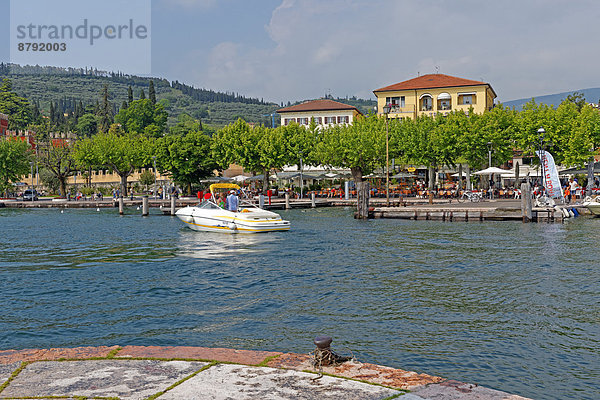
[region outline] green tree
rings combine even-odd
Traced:
[[[140,91],[139,100],[143,100],[146,99],[145,91],[142,88]]]
[[[81,136],[86,137],[90,137],[98,132],[98,121],[96,116],[92,114],[86,113],[80,117],[77,123],[76,128],[77,133]]]
[[[306,165],[317,165],[319,161],[315,152],[315,148],[319,140],[319,129],[317,129],[313,122],[308,129],[295,123],[291,123],[286,126],[280,126],[276,128],[282,132],[287,154],[287,163],[293,165],[298,165],[300,156],[302,156],[303,164]]]
[[[190,132],[195,132],[202,131],[203,127],[201,121],[193,118],[185,113],[183,113],[178,116],[178,123],[169,130],[171,134],[184,135]]]
[[[38,143],[38,159],[44,168],[45,168],[53,174],[59,182],[61,196],[66,196],[66,184],[68,177],[72,175],[76,171],[75,162],[73,155],[73,144],[67,140],[61,139],[54,140],[49,140],[42,143]]]
[[[89,138],[83,140],[77,144],[78,149],[75,153],[75,157],[79,163],[89,163],[93,165],[103,166],[112,170],[120,176],[120,186],[122,195],[127,197],[127,178],[137,169],[141,168],[150,164],[150,158],[153,144],[151,139],[139,134],[133,133],[129,133],[121,134],[117,132],[118,128],[113,124],[107,133],[101,133]]]
[[[140,184],[144,185],[145,191],[147,191],[149,186],[155,183],[155,175],[152,171],[148,170],[146,170],[140,174],[139,177]]]
[[[26,98],[19,96],[14,92],[12,90],[12,84],[10,79],[4,79],[0,88],[0,113],[8,115],[8,128],[12,130],[21,130],[26,128],[32,121],[30,104]]]
[[[97,114],[98,118],[98,129],[102,132],[107,132],[109,128],[113,121],[112,106],[109,100],[108,86],[109,85],[105,84],[102,91],[102,101],[99,109]]]
[[[130,104],[134,101],[133,94],[133,90],[130,84],[128,87],[128,104]]]
[[[498,105],[493,109],[481,115],[473,113],[469,113],[468,122],[464,129],[460,152],[467,161],[469,165],[477,168],[488,167],[490,148],[492,152],[492,165],[495,166],[501,165],[512,158],[514,154],[516,138],[516,130],[515,125],[516,111]]]
[[[52,172],[47,169],[42,167],[43,168],[39,168],[39,176],[40,180],[45,187],[52,193],[58,193],[60,190],[60,182],[57,178]]]
[[[19,140],[5,140],[0,137],[0,192],[7,193],[12,187],[12,183],[16,182],[21,176],[27,174],[30,170],[31,152],[28,144]]]
[[[545,104],[537,104],[533,98],[532,100],[524,105],[522,111],[519,112],[515,120],[515,135],[516,147],[522,150],[526,154],[535,155],[535,151],[539,149],[540,141],[538,133],[538,129],[542,127],[551,135],[553,135],[554,119],[555,110],[551,107]],[[550,137],[545,138],[549,139]]]
[[[193,131],[186,134],[170,134],[160,138],[156,142],[154,152],[156,156],[157,165],[161,173],[169,173],[175,182],[186,186],[188,194],[191,194],[191,185],[197,183],[202,179],[212,175],[214,170],[218,167],[212,157],[211,146],[211,138],[199,131]]]
[[[575,92],[569,95],[568,95],[564,101],[572,103],[576,106],[578,111],[580,112],[587,103],[587,102],[583,93],[579,92]]]
[[[597,148],[600,147],[600,112],[596,109],[586,104],[581,110],[577,117],[572,131],[565,145],[564,156],[564,162],[569,165],[576,165],[583,166],[586,162],[588,165],[588,181],[586,193],[589,197],[592,193],[592,189],[594,184],[594,157],[597,153]]]
[[[283,131],[259,126],[250,127],[244,120],[238,119],[235,123],[228,125],[217,132],[213,137],[213,149],[214,159],[221,168],[227,168],[229,164],[235,163],[241,166],[246,170],[255,172],[260,171],[264,174],[263,187],[264,192],[268,189],[268,174],[272,168],[281,168],[289,159]]]
[[[145,133],[147,136],[154,137],[162,136],[166,129],[168,115],[161,104],[152,105],[149,99],[145,99],[132,102],[127,109],[121,109],[115,118],[115,122],[121,124],[125,132]]]
[[[357,187],[358,199],[358,218],[368,218],[368,197],[369,187],[368,182],[363,180],[363,176],[372,172],[377,166],[381,166],[385,161],[385,126],[384,119],[376,116],[369,116],[356,119],[353,124],[348,126],[340,125],[324,129],[320,135],[321,139],[316,148],[317,159],[323,164],[341,168],[349,168]]]
[[[149,83],[149,99],[153,105],[155,105],[157,101],[156,100],[156,94],[153,80],[150,80]]]

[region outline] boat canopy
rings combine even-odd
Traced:
[[[237,190],[242,189],[237,184],[231,183],[214,183],[216,184],[211,184],[209,187],[211,193],[214,193],[215,189],[232,189]]]

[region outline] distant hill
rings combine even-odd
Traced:
[[[536,103],[540,104],[544,104],[557,106],[569,95],[575,92],[578,92],[583,94],[588,103],[598,103],[600,100],[600,88],[589,88],[587,89],[582,89],[570,92],[565,92],[561,93],[542,96],[534,97]],[[531,100],[531,98],[525,98],[523,99],[513,100],[511,101],[503,102],[503,106],[504,105],[511,108],[513,107],[518,110],[521,110],[524,104],[525,104]]]
[[[184,112],[206,124],[219,127],[235,121],[240,116],[248,122],[260,123],[270,126],[271,120],[267,115],[279,108],[277,104],[254,98],[249,98],[236,93],[225,93],[204,89],[200,89],[175,81],[170,83],[167,79],[141,77],[119,73],[100,71],[90,68],[81,69],[52,67],[26,66],[0,64],[0,78],[10,78],[15,91],[33,102],[39,101],[41,109],[47,113],[50,107],[50,101],[66,104],[74,104],[80,100],[86,105],[94,104],[100,100],[100,94],[104,85],[108,84],[111,103],[118,109],[127,98],[129,85],[133,88],[134,99],[138,99],[142,88],[148,98],[149,81],[153,79],[158,103],[162,102],[169,114],[169,125],[175,124],[179,115]]]

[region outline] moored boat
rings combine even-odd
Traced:
[[[587,196],[585,200],[582,204],[582,206],[586,207],[593,215],[600,215],[600,201],[599,197],[592,198]]]
[[[224,183],[210,185],[210,197],[202,200],[198,205],[186,207],[181,209],[176,212],[176,216],[186,224],[189,228],[199,231],[221,232],[226,233],[254,233],[280,231],[286,231],[290,229],[290,225],[289,221],[283,220],[279,214],[259,208],[244,199],[240,200],[240,207],[235,211],[227,210],[219,206],[216,196],[219,190],[233,190],[237,192],[241,192],[241,188],[236,184]]]

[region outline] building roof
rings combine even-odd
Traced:
[[[320,111],[349,110],[354,110],[360,113],[360,112],[356,107],[335,101],[327,99],[319,99],[317,100],[307,101],[300,104],[295,105],[277,110],[277,113],[299,112]]]
[[[406,90],[425,89],[467,86],[471,86],[488,85],[492,92],[496,95],[491,85],[485,82],[466,79],[442,74],[428,74],[422,76],[374,90],[373,92],[396,91]]]

